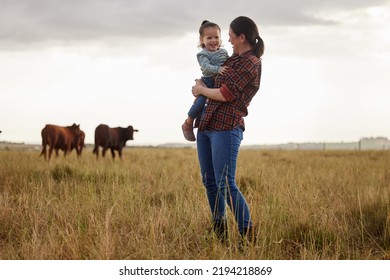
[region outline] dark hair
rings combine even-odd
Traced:
[[[201,38],[204,34],[204,30],[207,28],[218,28],[218,29],[221,33],[221,30],[219,26],[215,23],[211,22],[207,20],[204,20],[201,24],[201,25],[199,29],[199,34]],[[204,44],[200,42],[199,47],[204,48],[205,48],[205,46]]]
[[[245,35],[246,40],[249,42],[255,55],[260,58],[263,55],[264,51],[264,43],[262,39],[259,34],[259,32],[257,26],[254,22],[254,21],[249,18],[244,16],[240,16],[235,19],[231,22],[230,27],[233,32],[236,36],[238,36],[242,34]]]

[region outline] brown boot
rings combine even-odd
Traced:
[[[242,232],[241,234],[242,238],[248,240],[246,241],[250,243],[248,244],[255,244],[257,240],[256,241],[256,237],[253,226],[248,228],[244,228],[243,234]]]
[[[255,231],[253,227],[248,227],[250,228],[244,228],[243,232],[241,234],[240,232],[241,238],[239,241],[239,245],[238,246],[240,251],[243,252],[249,247],[252,247],[256,245],[257,241],[256,234],[255,236]]]
[[[192,142],[196,141],[195,135],[194,134],[192,125],[189,124],[185,121],[183,125],[182,124],[182,128],[183,134],[185,139]]]
[[[214,221],[213,224],[213,230],[218,238],[221,242],[227,242],[228,240],[228,234],[227,221],[225,220],[220,220],[218,221]]]

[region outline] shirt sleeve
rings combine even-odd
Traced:
[[[222,95],[226,100],[227,102],[231,102],[232,101],[236,98],[229,89],[226,84],[222,84],[221,89],[220,87],[220,91]]]
[[[207,53],[201,52],[197,54],[197,57],[198,61],[201,68],[202,72],[213,74],[218,74],[221,68],[221,66],[211,64],[211,57]]]
[[[227,101],[232,101],[238,97],[242,93],[244,88],[249,84],[251,84],[254,78],[254,64],[250,61],[241,64],[237,64],[235,69],[229,69],[227,73],[224,76],[224,81],[221,86],[220,90],[222,95],[224,96]]]

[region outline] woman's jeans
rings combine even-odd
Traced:
[[[243,233],[245,228],[253,227],[248,206],[246,201],[236,184],[236,170],[237,158],[240,145],[243,138],[243,131],[240,127],[229,131],[202,131],[197,133],[197,148],[203,184],[206,188],[209,203],[212,215],[213,222],[219,222],[226,219],[226,201],[234,214],[240,233]]]
[[[188,112],[188,116],[194,119],[200,116],[203,111],[206,101],[207,98],[204,96],[203,95],[199,95],[196,99],[195,101]],[[201,79],[205,85],[209,88],[213,88],[214,86],[214,78],[212,77],[202,77]]]

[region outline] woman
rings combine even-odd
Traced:
[[[203,184],[205,185],[209,203],[212,214],[213,228],[217,235],[223,239],[227,239],[226,206],[226,201],[235,216],[241,236],[253,242],[254,237],[251,217],[248,205],[244,197],[236,185],[236,164],[239,149],[245,127],[243,118],[248,114],[247,108],[260,87],[261,67],[261,57],[264,51],[264,44],[259,34],[257,26],[250,18],[241,16],[231,22],[229,30],[229,40],[233,48],[233,55],[224,64],[228,70],[224,74],[216,77],[214,88],[207,88],[199,79],[192,88],[192,92],[195,97],[202,95],[207,97],[207,103],[203,113],[196,121],[195,125],[198,129],[197,136],[197,149]]]

